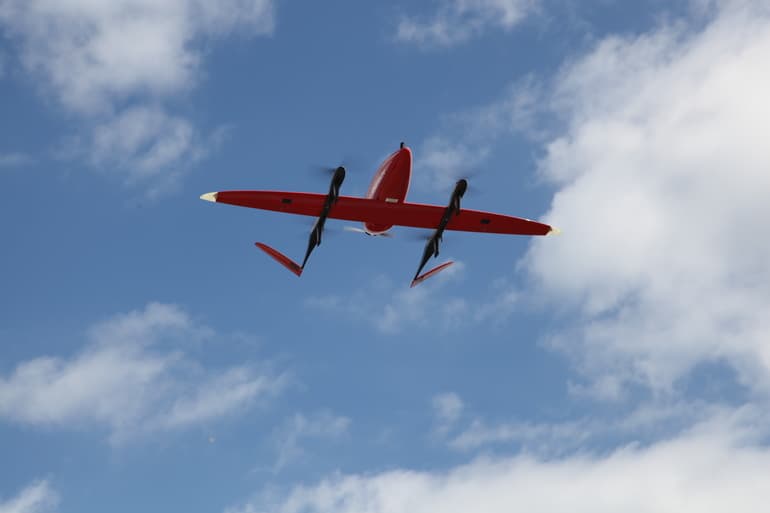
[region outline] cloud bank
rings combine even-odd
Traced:
[[[551,460],[541,459],[524,454],[508,458],[482,458],[445,472],[425,472],[397,470],[371,474],[333,476],[313,486],[298,486],[279,501],[259,498],[229,510],[225,513],[255,513],[260,510],[281,513],[379,513],[409,511],[417,513],[439,511],[451,513],[482,509],[491,513],[514,511],[592,513],[627,511],[637,513],[666,513],[692,509],[705,512],[760,511],[770,499],[770,489],[766,485],[766,470],[770,464],[770,449],[755,445],[758,433],[752,429],[753,412],[712,418],[679,436],[644,447],[633,444],[619,448],[607,454],[579,454]]]
[[[117,444],[144,433],[182,429],[241,413],[261,399],[268,398],[282,389],[285,378],[273,375],[253,365],[246,364],[208,371],[187,354],[191,343],[213,337],[213,331],[193,322],[187,313],[175,305],[151,303],[143,310],[120,315],[91,327],[86,345],[78,352],[68,358],[47,356],[22,362],[7,376],[0,376],[0,419],[36,426],[54,426],[64,428],[106,427],[110,432],[110,441]]]
[[[700,365],[726,365],[748,391],[764,395],[770,390],[770,241],[762,235],[764,221],[770,218],[770,146],[766,145],[765,127],[770,111],[765,92],[770,88],[770,70],[764,63],[770,51],[770,8],[765,2],[719,2],[705,28],[694,30],[685,25],[668,25],[639,38],[606,38],[588,55],[567,66],[558,78],[552,106],[566,119],[567,133],[549,143],[539,171],[557,190],[545,220],[563,228],[564,237],[534,242],[523,265],[555,308],[575,313],[576,319],[570,327],[555,333],[550,344],[574,357],[587,381],[574,389],[609,398],[621,397],[628,386],[639,385],[664,395]]]

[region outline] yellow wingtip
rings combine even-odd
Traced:
[[[551,227],[550,231],[546,234],[549,235],[559,235],[562,233],[561,230],[555,227]]]
[[[203,194],[200,197],[201,200],[212,202],[216,202],[217,200],[217,192],[211,192]]]

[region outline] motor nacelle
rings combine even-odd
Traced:
[[[344,180],[346,172],[344,167],[339,166],[334,172],[330,185],[328,196],[332,203],[336,203],[339,196],[340,188]]]
[[[450,200],[450,205],[455,215],[459,214],[461,206],[461,199],[464,195],[467,189],[468,184],[466,179],[461,179],[456,182],[456,184]]]
[[[304,269],[308,259],[314,248],[321,244],[322,236],[326,220],[333,205],[337,202],[341,185],[345,177],[345,167],[339,166],[334,172],[330,185],[328,194],[325,200],[324,205],[314,226],[309,236],[308,244],[305,256],[299,270]]]

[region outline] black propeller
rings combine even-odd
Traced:
[[[439,247],[443,237],[443,233],[452,216],[461,214],[461,200],[467,189],[468,184],[466,179],[461,179],[457,181],[449,202],[435,231],[426,243],[421,261],[414,278],[413,283],[418,279],[422,270],[431,256],[438,257],[439,253]]]
[[[326,197],[324,204],[317,220],[309,236],[308,245],[301,269],[304,269],[308,259],[315,247],[320,246],[322,239],[322,235],[327,217],[332,207],[338,201],[340,188],[345,178],[346,171],[344,167],[340,166],[334,170],[329,187],[329,191]]]

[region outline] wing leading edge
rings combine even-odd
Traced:
[[[329,218],[378,224],[433,229],[438,225],[445,210],[444,206],[413,203],[390,203],[372,199],[344,196],[340,196],[329,214]],[[247,191],[224,191],[202,195],[202,199],[239,206],[302,215],[317,216],[323,207],[327,195],[314,193],[274,191]],[[502,234],[526,235],[537,236],[557,232],[554,228],[546,224],[523,218],[488,212],[466,209],[462,209],[459,215],[453,217],[446,226],[446,230]]]

